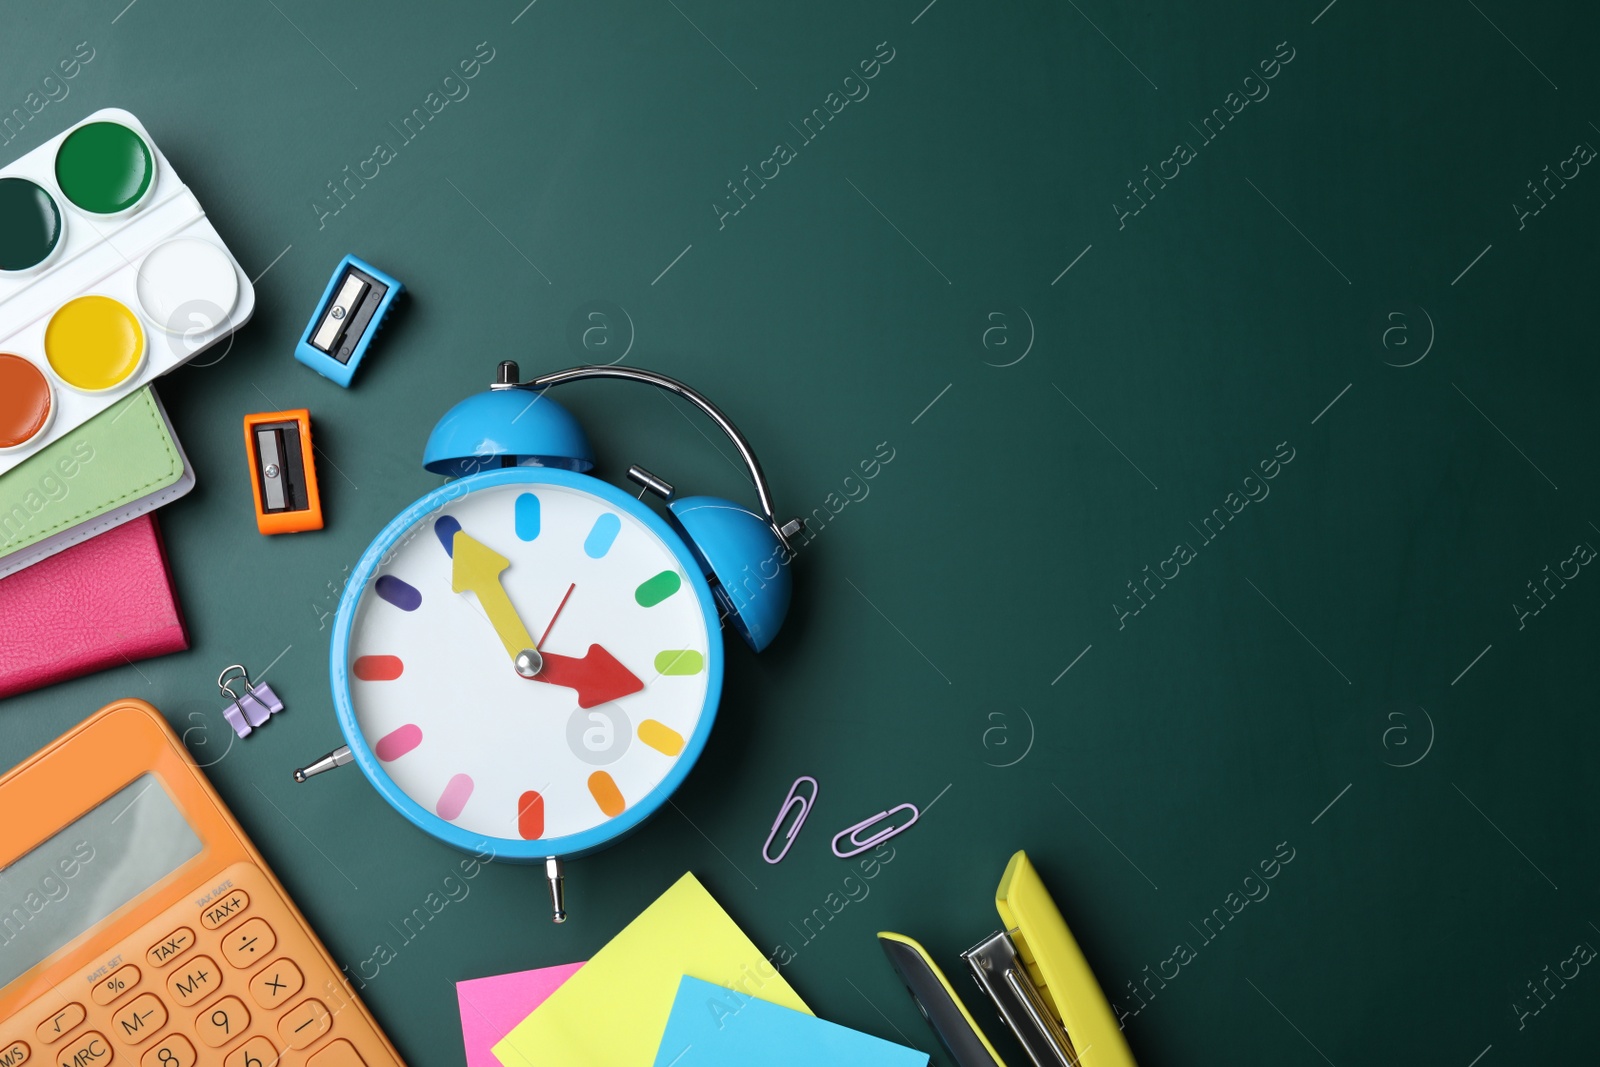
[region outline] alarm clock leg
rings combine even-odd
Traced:
[[[310,777],[346,765],[353,761],[353,754],[348,746],[341,746],[325,756],[302,768],[297,768],[294,772],[294,780],[298,783],[303,783]]]
[[[561,860],[555,856],[546,859],[546,873],[551,896],[552,910],[552,921],[559,924],[566,920],[567,914],[564,905],[564,876]]]

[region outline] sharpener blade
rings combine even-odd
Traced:
[[[300,446],[299,427],[294,421],[258,424],[254,429],[255,459],[261,494],[261,510],[267,514],[308,509],[309,505],[303,454]]]

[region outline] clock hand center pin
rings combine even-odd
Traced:
[[[515,670],[518,675],[527,679],[534,679],[543,669],[543,657],[537,649],[527,648],[518,652],[514,659],[513,664]]]

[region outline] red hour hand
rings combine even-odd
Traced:
[[[593,643],[582,658],[559,655],[542,651],[542,667],[532,680],[577,690],[579,708],[589,708],[615,700],[643,689],[643,683],[601,646]]]

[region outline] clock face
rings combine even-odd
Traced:
[[[342,720],[358,732],[357,758],[381,791],[424,828],[465,848],[467,836],[526,842],[525,857],[568,853],[593,846],[649,815],[687,772],[710,730],[721,678],[721,641],[707,586],[682,543],[654,513],[619,490],[586,476],[537,468],[511,468],[444,486],[401,515],[374,543],[352,577],[334,637],[334,666]],[[454,836],[426,818],[430,815],[462,832]]]

